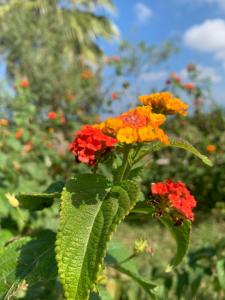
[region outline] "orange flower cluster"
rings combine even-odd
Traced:
[[[8,126],[9,122],[7,119],[0,119],[0,126]]]
[[[153,112],[158,113],[169,115],[179,114],[184,116],[188,114],[187,113],[188,105],[183,102],[178,98],[174,97],[170,92],[163,92],[159,93],[155,93],[148,95],[139,96],[139,100],[145,105],[149,105],[151,108]]]
[[[207,151],[211,153],[214,153],[216,150],[216,146],[212,144],[211,144],[207,146]]]
[[[139,142],[144,142],[158,140],[168,145],[169,141],[168,137],[165,133],[159,126],[165,122],[166,117],[162,114],[157,114],[152,112],[151,106],[139,106],[131,110],[113,118],[109,118],[104,122],[100,123],[99,125],[95,125],[95,128],[99,128],[106,134],[116,137],[118,141],[128,144]]]
[[[81,75],[82,79],[87,80],[93,77],[93,73],[88,69],[86,69],[82,71]]]

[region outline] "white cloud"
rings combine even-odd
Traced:
[[[188,47],[196,50],[200,52],[210,53],[215,58],[221,61],[225,68],[225,21],[222,19],[213,19],[204,21],[202,24],[191,26],[184,34],[184,42]]]
[[[160,71],[155,71],[142,73],[141,77],[140,75],[140,80],[147,82],[151,82],[165,80],[168,75],[168,72],[162,70]]]
[[[151,9],[151,8],[140,2],[139,2],[134,6],[136,7],[134,7],[137,18],[139,21],[140,22],[145,22],[150,19],[153,13]]]
[[[202,65],[197,65],[197,69],[200,73],[199,79],[203,80],[206,79],[210,79],[212,83],[217,83],[221,82],[222,78],[221,77],[218,73],[213,67]],[[186,81],[188,78],[188,73],[186,69],[184,69],[179,73],[182,79]]]

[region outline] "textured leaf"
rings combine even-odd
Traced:
[[[105,177],[94,174],[81,175],[71,180],[67,183],[62,195],[60,228],[57,236],[56,249],[59,275],[65,291],[65,295],[68,300],[83,300],[88,298],[89,292],[96,278],[100,266],[103,262],[106,250],[107,243],[110,239],[117,226],[130,211],[135,204],[138,198],[139,190],[136,184],[130,181],[123,181],[120,186],[109,187],[109,183]]]
[[[0,299],[7,299],[19,289],[24,280],[30,286],[40,281],[48,281],[56,277],[57,273],[56,263],[54,257],[54,248],[55,234],[50,231],[45,231],[35,238],[28,237],[19,239],[5,247],[0,253]]]
[[[22,208],[28,209],[32,211],[38,210],[42,210],[44,208],[51,206],[55,198],[60,198],[61,194],[61,192],[64,186],[64,182],[60,181],[59,181],[50,185],[44,193],[19,193],[16,197],[16,198],[19,202],[19,206]]]
[[[177,248],[177,249],[176,253],[170,264],[167,268],[167,272],[170,272],[174,267],[178,266],[186,254],[188,249],[189,243],[191,226],[191,222],[186,220],[185,220],[179,225],[175,225],[170,219],[166,217],[163,217],[159,219],[170,231],[176,242]]]

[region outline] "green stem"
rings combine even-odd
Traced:
[[[122,261],[117,264],[119,265],[124,264],[125,263],[136,257],[137,255],[138,254],[134,253]]]
[[[128,170],[130,167],[128,159],[129,154],[130,150],[130,147],[128,146],[126,147],[125,148],[124,153],[122,166],[121,168],[121,172],[119,178],[118,182],[119,181],[120,182],[126,178],[126,174]]]

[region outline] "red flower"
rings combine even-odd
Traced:
[[[16,139],[21,139],[23,134],[23,129],[21,128],[17,130],[15,134]]]
[[[168,206],[173,208],[176,210],[185,217],[185,218],[193,221],[194,219],[193,209],[196,205],[196,201],[195,199],[191,194],[184,183],[180,181],[178,182],[173,182],[172,180],[168,180],[165,182],[160,182],[152,184],[151,189],[151,193],[154,195],[159,195],[164,204],[168,204]]]
[[[114,93],[111,94],[112,101],[113,100],[117,100],[119,98],[118,94],[114,92]]]
[[[195,90],[196,86],[192,83],[187,83],[182,86],[187,90],[191,91]]]
[[[104,154],[105,151],[113,147],[117,142],[117,140],[104,134],[101,130],[88,125],[84,125],[80,130],[75,133],[75,138],[73,142],[69,145],[69,150],[72,151],[78,161],[81,162],[86,163],[91,166],[96,165],[97,161],[97,156]]]
[[[114,61],[115,62],[119,62],[120,61],[120,57],[119,56],[115,56],[113,57]]]
[[[25,79],[21,81],[19,85],[20,85],[20,87],[24,88],[28,88],[29,86],[29,81],[26,79]]]
[[[63,116],[61,116],[60,119],[62,125],[64,125],[66,122],[66,118]]]
[[[172,78],[170,79],[177,83],[181,83],[181,79],[177,74],[176,72],[172,72],[170,76]]]
[[[48,118],[51,119],[56,119],[57,115],[56,113],[52,111],[53,112],[49,112],[48,114]]]

